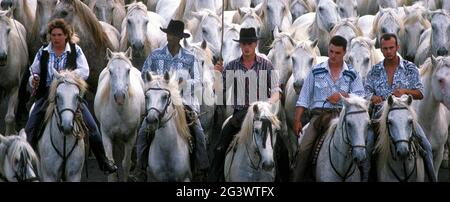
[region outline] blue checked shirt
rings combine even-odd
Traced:
[[[335,92],[345,92],[350,94],[354,94],[360,96],[364,96],[364,90],[361,78],[358,72],[357,72],[350,66],[349,66],[344,62],[342,70],[337,81],[334,83],[331,77],[330,70],[328,65],[328,61],[315,65],[306,79],[296,104],[297,107],[301,106],[308,109],[323,108],[342,108],[342,103],[338,102],[335,106],[325,100]]]
[[[142,77],[148,71],[152,72],[158,75],[162,75],[166,72],[175,72],[183,70],[189,72],[190,78],[186,82],[192,86],[196,84],[201,84],[199,69],[200,71],[199,63],[192,53],[185,49],[181,47],[178,53],[174,57],[170,52],[167,45],[153,51],[147,58],[143,65],[142,70]],[[183,100],[186,102],[198,112],[199,110],[198,106],[198,102],[194,95],[191,100]],[[192,89],[192,96],[194,91]]]
[[[373,66],[371,70],[368,73],[364,88],[366,94],[366,98],[371,98],[372,95],[381,96],[385,100],[397,89],[401,88],[406,89],[410,89],[419,90],[423,95],[423,86],[421,82],[418,69],[416,65],[404,59],[400,58],[400,63],[394,74],[393,81],[392,85],[389,85],[388,82],[387,74],[384,67],[384,60],[377,64]]]
[[[65,69],[67,58],[70,52],[71,52],[69,43],[66,43],[65,49],[63,53],[58,57],[54,51],[51,43],[45,47],[40,49],[36,55],[32,64],[31,67],[32,74],[29,79],[30,87],[31,85],[31,81],[34,74],[40,75],[40,61],[43,50],[48,51],[49,55],[48,64],[48,68],[46,82],[46,86],[50,86],[53,79],[53,73],[52,69],[59,71]],[[75,45],[76,53],[76,64],[77,68],[74,70],[79,76],[85,80],[89,77],[89,66],[86,58],[81,48],[77,45]]]

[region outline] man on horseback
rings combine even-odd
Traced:
[[[242,52],[242,56],[230,62],[224,68],[222,63],[220,60],[215,66],[215,70],[222,72],[223,80],[224,94],[226,91],[227,74],[234,75],[239,75],[235,72],[240,72],[250,76],[252,72],[256,73],[256,80],[252,80],[252,82],[257,82],[256,89],[252,89],[259,93],[262,86],[266,84],[267,88],[267,92],[261,92],[267,94],[267,96],[261,95],[257,96],[255,101],[270,95],[269,102],[271,103],[275,103],[279,100],[281,89],[278,83],[278,78],[273,70],[272,64],[265,56],[257,54],[256,51],[257,43],[258,39],[254,28],[242,28],[240,31],[240,39],[238,40],[233,39],[234,41],[239,42]],[[223,181],[224,177],[224,163],[226,151],[233,138],[240,130],[250,104],[250,84],[249,79],[245,81],[245,85],[237,85],[237,78],[234,78],[234,83],[227,86],[233,86],[234,91],[233,104],[234,113],[229,121],[223,126],[214,155],[211,174],[218,175],[216,176],[209,176],[209,181]],[[260,80],[260,74],[265,71],[267,80]],[[245,95],[245,98],[239,96],[238,92],[238,88],[242,89]]]
[[[180,46],[180,39],[187,38],[191,35],[183,33],[184,27],[183,21],[171,20],[167,28],[161,28],[161,30],[167,34],[167,38],[168,44],[161,48],[154,50],[147,58],[142,68],[142,77],[149,71],[161,75],[168,71],[179,71],[183,70],[188,71],[192,79],[190,84],[199,83],[199,65],[192,53]],[[206,150],[206,139],[198,116],[199,108],[198,104],[188,105],[184,104],[187,111],[189,122],[193,122],[190,126],[191,133],[194,133],[195,141],[195,153],[194,157],[196,166],[200,171],[204,175],[209,167],[209,162]],[[147,131],[144,123],[139,131],[136,144],[137,154],[137,162],[136,171],[133,176],[129,176],[137,181],[145,181],[147,162],[149,150],[148,150],[155,133],[155,131]]]
[[[381,49],[385,59],[372,67],[372,68],[368,73],[364,88],[367,96],[373,104],[371,118],[375,120],[380,118],[384,101],[390,96],[394,95],[399,98],[403,95],[411,95],[415,100],[419,100],[423,99],[423,86],[420,79],[417,66],[413,63],[403,59],[396,55],[399,48],[396,34],[387,33],[382,35],[380,39]],[[420,127],[414,129],[415,136],[419,138],[420,146],[426,151],[423,157],[426,171],[430,181],[436,181],[436,176],[434,170],[431,144],[429,142],[422,129],[419,124],[414,124]],[[377,131],[377,122],[372,127],[368,134],[367,149],[371,156],[375,142]],[[371,177],[376,172],[373,168],[371,172]],[[371,166],[374,167],[374,160]]]
[[[27,138],[31,145],[36,149],[39,138],[41,132],[42,124],[48,104],[49,88],[53,79],[53,69],[59,71],[67,69],[75,71],[82,79],[87,79],[89,75],[89,67],[83,52],[79,46],[75,44],[75,40],[77,40],[71,27],[63,19],[56,19],[48,23],[48,34],[50,42],[46,47],[42,47],[37,54],[31,67],[31,75],[29,79],[30,85],[33,89],[36,99],[35,104],[25,127]],[[117,166],[111,161],[107,159],[99,130],[92,115],[88,110],[86,100],[80,106],[83,119],[89,131],[89,141],[93,152],[98,162],[100,169],[108,174],[116,172]]]
[[[311,166],[312,154],[312,150],[318,138],[324,133],[327,128],[319,128],[320,125],[327,124],[333,117],[338,115],[338,111],[342,108],[341,97],[349,97],[349,94],[355,94],[359,96],[364,96],[364,90],[361,78],[358,72],[351,66],[345,63],[343,59],[346,52],[347,43],[346,39],[337,35],[332,37],[329,44],[328,55],[329,59],[325,62],[315,65],[305,81],[298,99],[296,106],[294,132],[300,137],[303,127],[301,121],[302,116],[307,109],[311,115],[309,126],[304,133],[304,136],[299,146],[298,155],[296,161],[296,172],[295,181],[303,181],[311,179],[307,171],[308,166]],[[362,175],[364,179],[364,171]]]

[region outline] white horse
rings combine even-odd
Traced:
[[[261,36],[262,38],[259,43],[259,51],[265,54],[267,54],[274,39],[273,33],[276,27],[281,31],[287,31],[292,24],[292,16],[290,12],[290,9],[288,0],[284,0],[274,1],[264,0],[260,9],[259,15],[264,25],[263,28],[265,29],[261,29]]]
[[[405,14],[405,18],[403,18],[404,30],[400,34],[399,38],[403,39],[401,44],[402,50],[401,55],[406,59],[410,61],[414,61],[419,45],[420,38],[423,32],[427,29],[431,27],[430,21],[423,16],[425,11],[425,7],[416,7],[412,8],[404,7]]]
[[[274,35],[274,39],[272,43],[271,48],[268,55],[269,60],[272,62],[274,69],[278,71],[279,75],[279,84],[283,87],[286,85],[287,81],[292,73],[292,62],[288,56],[288,54],[293,49],[297,42],[292,36],[292,34],[288,32],[279,32],[277,27],[276,27],[273,34]]]
[[[365,15],[358,18],[357,26],[361,29],[362,33],[363,31],[363,36],[370,38],[372,37],[371,35],[371,31],[373,27],[373,22],[375,18],[375,16],[373,15]]]
[[[4,118],[5,122],[5,135],[16,133],[15,128],[15,116],[18,100],[18,92],[21,78],[26,69],[28,58],[28,52],[27,45],[25,40],[26,34],[25,28],[21,24],[21,23],[11,18],[11,10],[6,11],[0,11],[0,69],[2,69],[2,79],[0,79],[0,95],[4,95],[7,101],[7,111]]]
[[[424,99],[414,103],[414,105],[418,120],[431,144],[433,152],[434,165],[436,174],[438,174],[443,157],[445,143],[448,141],[448,127],[450,123],[450,115],[449,111],[450,107],[450,80],[447,75],[450,73],[450,56],[444,57],[440,56],[436,58],[433,56],[425,62],[420,70],[421,80],[424,86]]]
[[[232,25],[225,24],[223,44],[222,52],[222,56],[224,65],[228,64],[231,61],[241,56],[242,52],[239,43],[236,42],[231,39],[238,39],[241,27],[237,24],[230,24]]]
[[[225,5],[225,10],[237,10],[239,8],[246,7],[250,7],[251,1],[249,0],[224,0]]]
[[[124,180],[126,183],[131,165],[131,153],[135,143],[137,134],[141,121],[141,116],[144,114],[145,100],[143,89],[143,82],[139,70],[133,67],[130,60],[132,54],[130,48],[124,53],[114,53],[109,50],[107,54],[109,61],[107,66],[100,75],[98,89],[95,98],[94,107],[96,116],[99,122],[106,154],[108,159],[113,160],[113,150],[117,142],[124,142],[124,156],[122,161],[122,165],[124,176]],[[108,177],[108,181],[117,181],[117,176],[113,174]]]
[[[50,181],[54,182],[59,181],[69,181],[73,182],[81,180],[81,174],[85,159],[85,145],[83,139],[85,135],[84,125],[79,107],[81,106],[81,98],[87,90],[87,83],[75,73],[68,71],[64,71],[60,73],[53,69],[54,78],[50,87],[49,104],[45,117],[45,124],[43,134],[38,142],[37,149],[41,162],[40,166],[41,180],[46,182]]]
[[[43,44],[47,43],[47,25],[58,0],[37,0],[36,17],[34,23],[30,32],[29,31],[30,38],[28,43],[29,49],[29,54],[30,58],[29,61],[33,61],[35,56],[38,51],[43,45]]]
[[[208,41],[208,46],[216,57],[220,57],[221,37],[222,28],[221,23],[221,19],[217,16],[215,12],[207,9],[206,9],[191,13],[192,19],[187,22],[187,29],[192,33],[192,37],[191,41],[194,43],[200,42],[204,40]]]
[[[100,22],[101,21],[102,21],[114,26],[120,33],[120,30],[121,32],[123,19],[125,18],[126,13],[125,6],[123,0],[89,0],[89,2],[86,2],[89,7],[94,13]]]
[[[298,17],[302,15],[310,12],[314,12],[315,8],[315,4],[313,0],[291,0],[290,7],[290,11],[292,15],[292,19],[294,20],[298,18]]]
[[[362,30],[358,27],[356,22],[359,20],[356,18],[346,18],[337,23],[333,29],[331,30],[330,35],[333,36],[337,35],[341,36],[347,40],[347,47],[346,51],[348,54],[350,46],[350,41],[354,38],[359,37],[363,35]]]
[[[358,182],[361,180],[359,167],[357,166],[367,159],[366,143],[367,135],[367,129],[369,126],[370,120],[368,112],[368,108],[369,102],[360,97],[351,95],[349,98],[342,98],[343,104],[343,108],[338,118],[331,120],[330,126],[325,135],[324,141],[318,154],[316,167],[315,169],[316,181],[323,182]]]
[[[399,16],[398,14],[398,10],[397,9],[389,8],[383,8],[385,9],[380,9],[378,13],[375,16],[375,18],[373,22],[373,25],[370,38],[377,38],[377,42],[379,42],[381,35],[387,33],[392,33],[397,35],[395,36],[400,36],[400,31],[401,33],[404,29],[403,22]],[[401,44],[403,39],[397,37],[398,43]],[[402,47],[399,48],[402,49]],[[401,50],[398,51],[401,52]]]
[[[350,47],[347,51],[345,59],[348,64],[351,64],[360,75],[363,81],[365,81],[366,76],[372,67],[374,65],[378,63],[385,58],[384,56],[378,52],[375,48],[375,39],[372,40],[366,37],[356,37],[350,41],[349,46]]]
[[[272,113],[270,104],[266,102],[255,102],[250,106],[243,122],[242,127],[231,144],[226,156],[225,159],[224,171],[225,181],[230,182],[273,182],[275,179],[275,156],[273,147],[274,147],[276,140],[276,132],[280,127],[280,122],[275,114]]]
[[[36,0],[2,0],[1,4],[1,8],[4,10],[9,10],[7,9],[12,8],[13,18],[19,22],[23,25],[27,25],[25,27],[27,33],[30,33],[32,27],[29,25],[33,25],[35,19],[36,11]]]
[[[134,67],[141,69],[145,61],[148,56],[152,51],[165,45],[167,41],[166,34],[162,32],[160,28],[165,24],[166,24],[164,19],[156,13],[148,11],[145,5],[141,2],[137,2],[128,5],[128,9],[127,14],[123,22],[122,27],[122,32],[120,42],[120,51],[126,51],[130,46],[132,49],[133,57],[132,62]]]
[[[346,18],[357,17],[357,0],[336,0],[336,4],[338,5],[339,10],[339,14],[341,18]]]
[[[338,8],[336,4],[331,0],[320,0],[320,2],[316,2],[316,12],[312,13],[308,13],[298,18],[294,21],[291,29],[295,29],[295,32],[307,32],[309,40],[319,39],[319,43],[318,46],[320,50],[320,54],[326,56],[328,53],[328,49],[329,41],[331,37],[330,33],[336,24],[340,21],[340,17],[338,13]]]
[[[148,4],[151,2],[149,1],[147,5],[147,9],[150,11],[152,11],[158,14],[165,20],[165,24],[163,24],[163,27],[167,27],[167,25],[173,17],[177,7],[180,5],[180,1],[182,0],[159,0],[156,4],[154,10],[150,9]]]
[[[192,176],[190,158],[190,141],[191,137],[188,126],[186,122],[185,112],[178,86],[178,79],[170,79],[168,72],[163,76],[153,76],[148,71],[144,76],[145,85],[144,87],[145,91],[147,115],[142,123],[144,127],[155,131],[154,138],[149,149],[149,155],[147,171],[148,181],[192,181]]]
[[[423,63],[426,59],[432,55],[435,56],[444,56],[449,54],[450,38],[449,32],[450,26],[450,14],[445,11],[441,10],[437,10],[429,13],[431,17],[431,29],[429,32],[428,30],[424,32],[424,36],[421,36],[420,43],[415,58],[415,63],[419,65]]]
[[[400,182],[420,182],[424,181],[424,165],[423,160],[419,153],[418,148],[419,144],[413,135],[414,132],[418,126],[417,118],[411,106],[412,100],[411,96],[404,95],[399,98],[392,96],[389,97],[387,102],[384,103],[382,114],[379,120],[380,122],[379,134],[375,149],[378,154],[376,159],[377,165],[376,169],[378,178],[379,181]]]
[[[34,182],[39,180],[38,173],[39,165],[39,161],[37,155],[27,141],[26,135],[24,131],[25,130],[21,130],[19,135],[5,136],[0,135],[0,181],[17,182]]]

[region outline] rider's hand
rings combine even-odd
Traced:
[[[39,75],[35,74],[33,76],[32,82],[32,86],[35,90],[38,86],[40,81],[40,79]]]
[[[295,121],[294,126],[294,131],[295,133],[298,137],[302,134],[300,133],[302,130],[302,126],[301,121]]]
[[[222,60],[218,60],[214,67],[214,69],[220,72],[224,71],[223,70],[223,61]]]
[[[376,105],[382,103],[383,102],[383,98],[381,96],[377,96],[373,95],[371,99],[372,103]]]
[[[341,97],[340,93],[339,92],[335,92],[337,93],[334,93],[330,96],[327,98],[327,101],[330,103],[334,105],[338,103],[340,101]]]
[[[397,96],[395,97],[400,97],[405,94],[407,94],[407,89],[399,89],[401,88],[394,90],[393,95]]]

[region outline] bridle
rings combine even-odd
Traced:
[[[331,145],[333,145],[333,147],[337,152],[341,154],[347,158],[351,155],[351,151],[355,149],[356,148],[366,148],[366,145],[354,145],[350,140],[347,127],[347,116],[357,114],[367,113],[367,111],[365,110],[359,110],[355,111],[345,112],[341,126],[341,127],[343,135],[344,135],[343,140],[344,143],[349,146],[349,150],[346,152],[342,152],[338,149],[334,143],[334,134],[336,133],[333,133],[329,143],[328,146],[328,151],[329,161],[331,166],[333,170],[341,179],[344,183],[350,176],[352,176],[356,169],[356,166],[354,166],[354,161],[351,161],[350,165],[346,169],[344,174],[341,174],[336,167],[333,162],[332,156],[331,153]]]
[[[18,182],[30,182],[37,181],[40,179],[38,175],[37,169],[37,165],[33,165],[33,163],[31,166],[36,176],[34,177],[27,178],[27,165],[31,164],[27,160],[29,156],[29,155],[23,152],[22,152],[20,156],[19,163],[21,166],[18,170],[14,170],[14,178],[17,179]],[[5,176],[0,175],[0,179],[1,179],[6,182],[10,182],[9,181]],[[5,158],[7,155],[8,157],[8,154],[9,148],[6,148]]]
[[[168,106],[172,104],[171,93],[168,89],[160,88],[149,88],[146,92],[146,93],[152,90],[155,91],[165,91],[168,93],[168,97],[163,109],[164,110],[160,110],[155,107],[150,107],[147,111],[147,115],[152,110],[156,111],[158,114],[158,119],[160,120],[158,128],[160,128],[164,127],[167,122],[173,117],[175,112],[174,112],[164,121],[163,122],[163,117],[164,117],[167,110]],[[149,124],[150,124],[146,117],[145,120],[148,125]]]
[[[266,141],[268,137],[269,134],[271,139],[271,144],[273,147],[273,137],[272,122],[267,118],[259,118],[253,120],[253,125],[255,121],[261,121],[262,123],[261,129],[262,141],[262,146],[264,150],[266,147]],[[261,149],[257,143],[256,136],[256,132],[254,127],[253,126],[252,134],[252,140],[255,145],[256,145],[256,149],[255,153],[256,153],[259,159],[258,163],[254,163],[250,157],[250,155],[247,144],[245,146],[247,154],[247,155],[250,159],[251,168],[255,170],[258,170],[262,161]],[[269,133],[267,132],[269,129]]]
[[[417,169],[417,162],[416,164],[417,159],[415,153],[415,147],[412,141],[411,140],[412,136],[408,139],[406,139],[394,140],[389,125],[390,125],[388,119],[386,119],[386,125],[388,134],[391,140],[390,144],[394,145],[390,147],[390,151],[392,160],[397,161],[396,155],[394,154],[396,153],[391,150],[399,143],[404,142],[408,144],[409,150],[409,158],[414,157],[414,164],[413,162],[414,167],[412,169],[408,174],[407,170],[407,166],[405,161],[402,162],[403,172],[404,176],[403,180],[395,171],[390,163],[387,163],[389,169],[397,180],[401,182],[408,182],[409,180]],[[389,109],[388,114],[388,116],[391,111],[400,110],[410,110],[406,107],[394,107]]]

